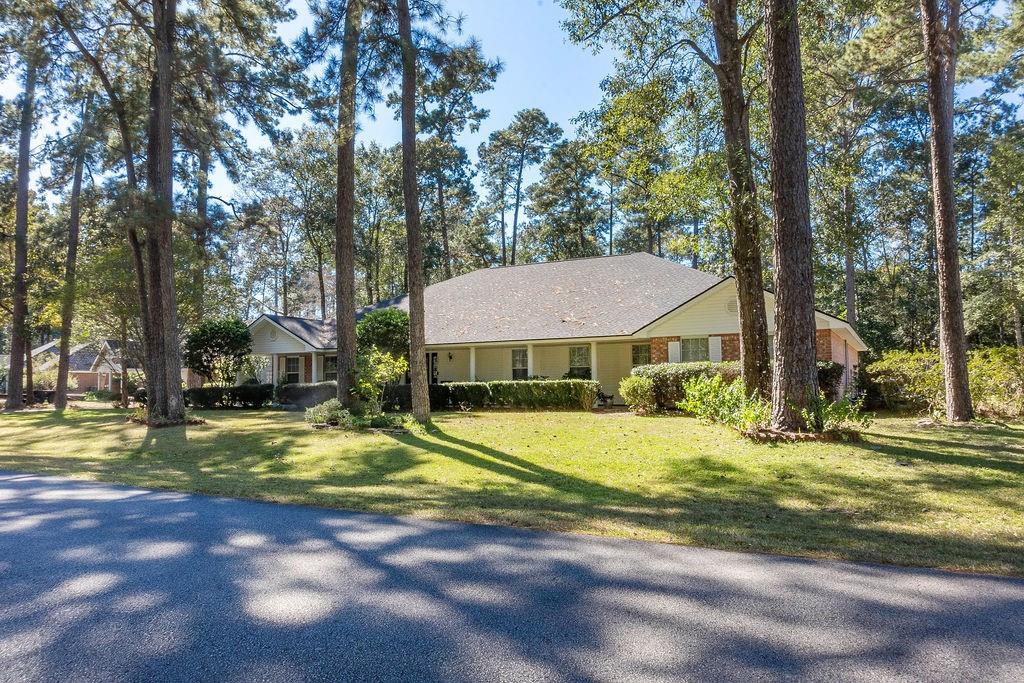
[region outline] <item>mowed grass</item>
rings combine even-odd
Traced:
[[[0,468],[67,475],[143,486],[435,518],[570,531],[703,546],[1024,575],[1024,425],[988,425],[964,428],[920,427],[914,418],[879,418],[860,444],[803,443],[774,446],[751,444],[730,430],[681,417],[637,417],[626,413],[504,412],[436,415],[432,427],[405,435],[311,430],[295,412],[205,411],[206,426],[150,430],[128,423],[116,409],[0,414]]]

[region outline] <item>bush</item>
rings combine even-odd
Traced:
[[[182,361],[185,366],[208,378],[221,380],[227,383],[233,381],[243,358],[251,353],[252,343],[251,332],[240,318],[206,319],[186,335],[183,346]]]
[[[411,384],[390,384],[383,387],[381,406],[385,410],[406,412],[411,411]],[[435,411],[442,411],[448,409],[450,404],[449,395],[449,384],[428,384],[430,410]]]
[[[677,404],[678,408],[684,412],[709,421],[725,424],[743,432],[748,432],[767,426],[770,418],[770,403],[758,397],[748,397],[742,379],[738,378],[728,382],[719,374],[708,376],[695,376],[687,382],[684,388],[684,399]]]
[[[494,381],[488,383],[491,395],[491,404],[497,406],[535,409],[540,408],[560,408],[582,410],[591,410],[600,388],[599,382],[592,380],[570,379],[562,380]]]
[[[185,390],[184,395],[186,405],[192,406],[201,409],[228,408],[233,404],[232,387],[210,386],[204,386],[202,387],[190,388]]]
[[[867,378],[873,388],[877,388],[885,407],[896,410],[907,409],[926,410],[934,414],[943,414],[945,406],[945,388],[940,353],[936,350],[890,351],[866,368]],[[968,370],[972,400],[978,414],[998,417],[1024,417],[1024,360],[1019,349],[1012,347],[994,347],[971,351],[968,355]]]
[[[862,411],[863,403],[862,399],[853,400],[847,397],[834,401],[828,401],[825,392],[821,392],[818,399],[812,402],[810,407],[802,412],[802,416],[813,431],[827,433],[853,430],[870,426],[871,416]]]
[[[451,406],[465,409],[472,408],[482,408],[490,405],[492,398],[489,384],[485,382],[456,382],[443,385],[448,389],[449,395],[448,399]]]
[[[393,356],[407,359],[409,350],[409,317],[407,313],[397,308],[386,308],[367,313],[356,325],[357,346],[359,353],[365,353],[374,347]]]
[[[634,412],[642,414],[656,412],[658,408],[656,399],[653,379],[647,376],[632,375],[625,378],[619,383],[619,392],[627,406]]]
[[[292,404],[303,408],[307,408],[321,404],[330,399],[337,397],[337,384],[334,380],[315,383],[296,383],[280,385],[277,390],[277,399],[280,404]]]
[[[95,402],[105,402],[113,400],[116,396],[113,392],[106,390],[92,390],[85,392],[83,399],[84,401]]]
[[[138,405],[145,406],[147,403],[147,391],[144,387],[140,387],[135,390],[132,398]]]
[[[36,371],[33,374],[33,384],[35,390],[48,391],[52,391],[56,389],[58,372],[58,368],[54,367],[46,370]],[[78,389],[78,382],[76,377],[69,373],[68,378],[68,389],[69,391]]]
[[[266,384],[243,384],[232,388],[232,397],[235,403],[245,408],[256,409],[263,407],[272,401],[274,385],[268,383]]]
[[[825,394],[829,401],[837,401],[840,397],[841,392],[840,387],[843,377],[845,368],[842,364],[832,361],[817,361],[817,368],[818,381],[820,390]]]
[[[353,423],[351,414],[345,409],[337,398],[331,398],[317,405],[306,408],[305,421],[311,424],[323,425],[325,424],[335,426],[352,427]]]
[[[641,377],[648,377],[653,381],[654,395],[658,408],[663,409],[673,408],[684,398],[686,385],[692,378],[701,377],[722,376],[725,382],[729,383],[741,376],[741,369],[739,363],[735,361],[717,362],[666,363],[640,366],[633,368],[631,375]]]

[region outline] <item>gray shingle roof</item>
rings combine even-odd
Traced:
[[[720,282],[721,278],[645,253],[483,269],[429,286],[425,289],[426,342],[431,345],[617,336],[631,334]],[[273,315],[266,316],[316,348],[335,348],[334,322]],[[406,295],[357,310],[357,320],[371,311],[392,307],[409,310]]]

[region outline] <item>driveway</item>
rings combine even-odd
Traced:
[[[161,492],[0,471],[0,680],[229,680],[236,681],[393,680],[419,681],[753,679],[879,680],[879,679],[1024,681],[1024,581],[845,563],[803,560],[572,535],[417,520]]]

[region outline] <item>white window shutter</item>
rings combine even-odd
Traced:
[[[670,341],[668,344],[668,362],[673,363],[679,363],[681,359],[681,343],[678,341]]]
[[[304,356],[299,356],[299,377],[298,382],[301,383],[305,382],[305,362],[306,360]]]
[[[718,336],[710,336],[708,339],[709,361],[714,362],[722,362],[722,338]]]

